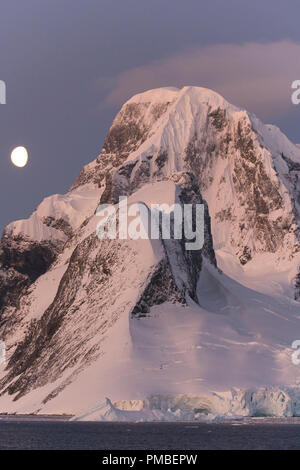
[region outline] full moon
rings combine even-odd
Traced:
[[[28,160],[28,153],[26,148],[21,146],[14,148],[12,152],[11,153],[11,160],[14,165],[18,167],[23,167],[27,164]]]

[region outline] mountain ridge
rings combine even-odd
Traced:
[[[215,92],[198,87],[152,89],[134,96],[124,104],[114,120],[105,140],[101,154],[84,168],[66,195],[55,195],[45,199],[29,219],[10,223],[3,232],[0,249],[0,333],[7,346],[8,363],[0,373],[0,407],[10,410],[76,412],[100,396],[115,394],[114,400],[135,399],[134,390],[142,399],[152,393],[169,393],[178,380],[177,393],[186,393],[190,390],[181,379],[182,374],[194,393],[207,393],[214,388],[249,387],[249,380],[244,377],[243,368],[248,367],[256,387],[264,381],[251,370],[253,356],[275,371],[273,376],[266,374],[270,385],[295,382],[296,369],[288,360],[289,349],[298,320],[300,288],[300,185],[299,181],[300,149],[289,141],[275,126],[264,125],[253,115],[232,105]],[[166,241],[98,240],[96,233],[98,203],[116,204],[121,196],[127,196],[129,201],[141,201],[149,208],[152,203],[205,203],[205,240],[202,252],[186,254],[177,240]],[[182,337],[176,335],[164,319],[172,322],[172,308],[188,318],[201,340],[195,337],[192,352],[186,347],[183,362],[180,358],[180,348],[169,342],[169,335],[175,337],[178,344],[187,342],[180,314],[174,314],[174,326],[182,330]],[[202,362],[217,366],[216,348],[229,348],[227,342],[232,345],[240,343],[246,351],[239,366],[231,356],[224,355],[223,373],[213,378]],[[160,318],[168,347],[179,358],[175,361],[156,344],[152,345],[151,328],[156,328],[156,318]],[[148,344],[149,358],[144,352],[141,361],[132,354],[135,349],[143,349]],[[220,346],[213,332],[217,324],[225,343]],[[164,371],[164,354],[168,355],[166,377],[162,381],[160,371]],[[206,343],[201,326],[212,339],[213,348]],[[129,365],[122,373],[122,355]],[[260,299],[259,315],[255,309],[255,299]],[[82,388],[87,393],[83,404],[80,398]],[[237,375],[232,377],[232,363],[238,369]],[[145,346],[140,344],[140,335],[145,336]],[[107,385],[100,383],[102,374],[107,380]],[[246,300],[238,299],[242,292]]]

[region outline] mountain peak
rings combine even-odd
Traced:
[[[74,186],[91,182],[103,188],[101,202],[116,202],[121,194],[130,194],[147,182],[152,182],[166,178],[179,171],[190,171],[195,175],[202,193],[215,217],[212,221],[215,246],[222,246],[234,254],[244,265],[252,260],[256,253],[265,252],[276,254],[277,259],[293,256],[299,251],[299,213],[300,209],[299,186],[296,173],[300,162],[300,150],[293,144],[274,126],[266,126],[256,117],[229,103],[219,94],[209,89],[187,85],[183,89],[161,88],[147,91],[136,95],[126,102],[116,117],[107,136],[100,156],[92,163],[84,168]]]
[[[125,107],[128,103],[153,102],[160,102],[173,101],[178,95],[181,89],[174,87],[162,87],[154,89],[146,90],[134,95],[124,103]]]
[[[200,405],[203,391],[226,390],[239,386],[244,390],[248,383],[245,372],[249,367],[254,385],[291,383],[295,373],[289,356],[290,346],[299,327],[300,265],[300,149],[289,141],[275,126],[266,126],[253,115],[230,104],[219,94],[204,88],[191,86],[178,89],[169,87],[146,91],[134,96],[124,104],[114,120],[105,140],[101,154],[83,169],[67,195],[47,197],[28,220],[11,223],[4,232],[0,248],[0,277],[1,339],[6,340],[8,363],[0,379],[0,409],[12,411],[75,412],[106,396],[121,401],[125,396],[136,400],[137,389],[142,400],[155,392],[170,395],[175,383],[177,393],[197,393]],[[99,240],[96,235],[97,219],[96,208],[100,202],[117,206],[120,196],[127,196],[130,203],[141,202],[148,207],[153,203],[172,205],[178,199],[181,204],[202,203],[205,209],[205,241],[202,249],[192,253],[186,250],[180,240]],[[265,364],[261,371],[257,364]]]
[[[208,103],[212,106],[219,106],[225,109],[229,107],[236,110],[241,110],[241,109],[231,104],[221,95],[215,91],[204,87],[194,86],[184,86],[181,88],[171,87],[162,87],[145,91],[132,96],[130,99],[125,102],[122,108],[126,107],[128,104],[155,103],[164,103],[168,102],[173,103],[186,97],[191,101],[197,104],[201,103],[204,104]]]

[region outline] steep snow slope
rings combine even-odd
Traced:
[[[84,168],[67,195],[47,197],[29,219],[12,223],[4,230],[0,250],[0,301],[1,315],[0,332],[7,345],[8,364],[1,374],[0,411],[34,411],[76,413],[90,419],[200,419],[204,411],[211,414],[298,414],[298,369],[291,361],[291,343],[298,338],[300,281],[299,264],[300,148],[294,145],[274,126],[265,126],[254,116],[228,103],[219,95],[209,90],[196,87],[185,87],[181,90],[170,88],[153,90],[134,96],[124,105],[112,124],[99,157]],[[122,195],[129,195],[129,203],[142,202],[150,209],[151,203],[202,203],[202,195],[208,204],[205,211],[205,243],[202,252],[186,252],[181,241],[145,240],[98,240],[95,234],[98,220],[95,212],[98,202],[115,204]],[[125,414],[137,405],[142,414]],[[107,395],[114,403],[102,401]],[[215,255],[222,272],[216,268]]]

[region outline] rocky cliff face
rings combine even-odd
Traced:
[[[105,140],[102,151],[95,161],[89,164],[83,168],[70,190],[91,182],[96,185],[101,186],[109,177],[109,173],[118,167],[127,160],[129,156],[139,148],[153,133],[155,128],[160,119],[167,111],[176,97],[177,93],[177,89],[164,89],[157,100],[144,98],[131,100],[124,105],[114,120]],[[127,176],[130,171],[130,164],[123,171]]]
[[[212,226],[214,245],[231,251],[244,266],[259,253],[271,253],[279,264],[288,260],[299,260],[300,248],[300,216],[299,147],[293,145],[275,126],[265,126],[254,116],[229,104],[216,93],[195,87],[186,87],[177,91],[172,90],[172,100],[167,89],[164,103],[162,90],[155,90],[133,97],[122,109],[117,121],[126,113],[127,106],[149,106],[149,102],[160,104],[164,112],[159,117],[158,122],[147,122],[147,114],[143,122],[145,139],[138,142],[129,134],[125,146],[130,152],[118,166],[109,170],[103,182],[104,191],[101,198],[102,202],[116,202],[121,194],[130,194],[147,182],[168,178],[175,172],[185,170],[194,174],[203,197],[207,201],[212,218]],[[138,125],[140,118],[134,117]]]
[[[6,341],[8,362],[0,382],[1,396],[16,401],[42,390],[34,409],[42,409],[44,405],[62,394],[65,389],[105,356],[112,332],[121,328],[129,334],[131,318],[137,321],[150,315],[152,307],[168,303],[182,305],[203,304],[198,288],[205,262],[216,268],[215,250],[230,254],[241,268],[260,266],[260,256],[268,256],[275,270],[289,271],[295,299],[300,296],[299,278],[300,250],[300,149],[292,144],[276,127],[263,125],[256,117],[227,103],[221,96],[209,90],[195,87],[185,87],[181,90],[171,88],[154,90],[135,96],[124,105],[112,124],[99,157],[84,168],[67,194],[63,196],[56,195],[44,200],[28,220],[12,222],[5,230],[0,245],[0,338]],[[149,210],[151,203],[205,204],[205,241],[202,251],[185,251],[184,240],[99,240],[96,236],[97,217],[95,211],[99,202],[115,204],[126,194],[130,201],[142,201]]]
[[[246,264],[258,252],[276,253],[278,258],[299,254],[299,209],[300,205],[299,172],[300,150],[292,144],[273,126],[265,126],[254,116],[231,105],[215,93],[197,87],[186,87],[181,90],[155,90],[138,95],[125,104],[116,119],[107,137],[103,151],[97,160],[84,169],[75,184],[79,185],[89,181],[103,186],[102,202],[117,202],[119,195],[130,194],[149,181],[158,181],[178,171],[190,171],[195,175],[202,194],[206,200],[213,215],[213,232],[215,244],[225,246],[234,252],[242,264]],[[161,109],[155,114],[153,109]]]

